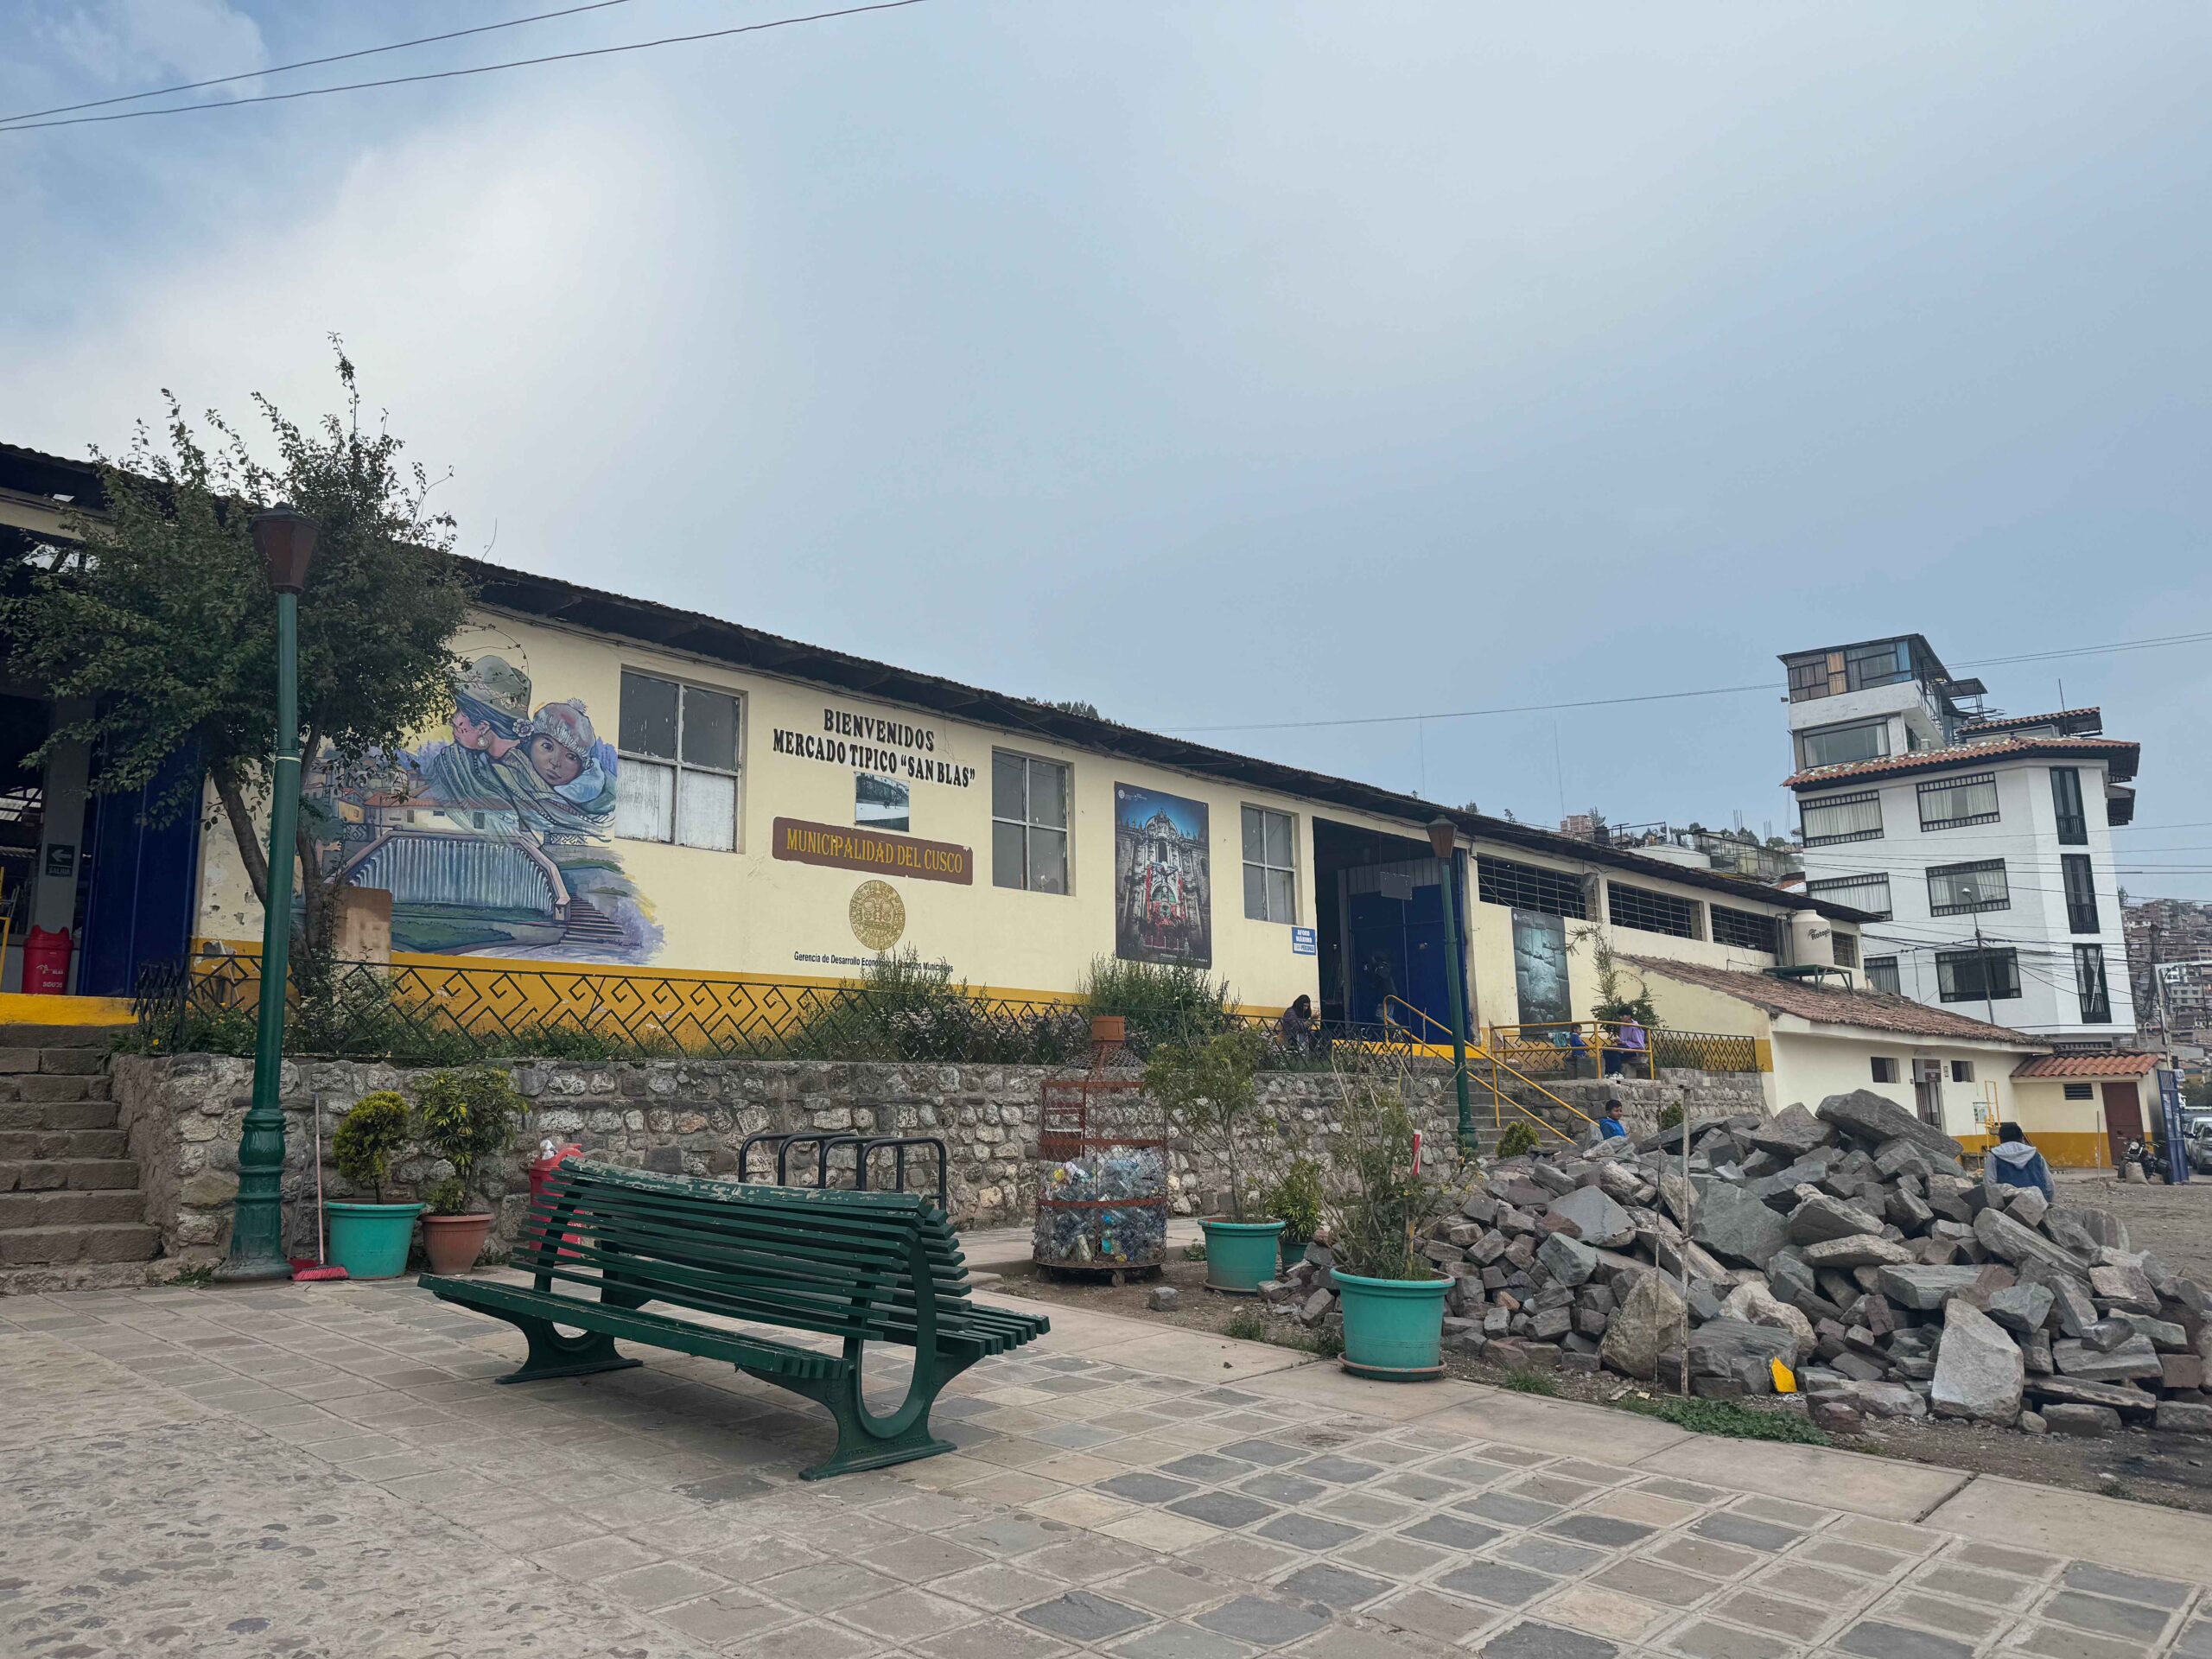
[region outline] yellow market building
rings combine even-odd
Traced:
[[[477,565],[480,602],[455,649],[464,662],[452,723],[358,777],[311,766],[307,788],[324,859],[353,887],[390,894],[393,959],[486,976],[507,965],[681,983],[689,998],[747,995],[709,988],[849,982],[885,951],[909,950],[980,990],[1046,1000],[1079,994],[1097,960],[1186,965],[1227,982],[1243,1006],[1273,1013],[1306,994],[1324,1019],[1440,1031],[1446,1014],[1440,863],[1427,838],[1433,803],[1118,725],[547,577]],[[1586,1019],[1597,994],[1592,930],[1641,952],[1733,968],[1855,965],[1856,912],[1801,895],[1468,811],[1450,811],[1469,1007],[1476,1027]],[[227,837],[202,839],[190,947],[199,956],[256,948],[261,916]]]

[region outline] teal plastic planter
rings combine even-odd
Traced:
[[[1207,1253],[1207,1288],[1237,1294],[1255,1294],[1262,1283],[1275,1276],[1279,1267],[1278,1238],[1285,1224],[1281,1221],[1243,1223],[1209,1219],[1201,1221]]]
[[[1306,1239],[1295,1238],[1286,1231],[1280,1239],[1279,1250],[1281,1267],[1286,1271],[1303,1256],[1309,1243]]]
[[[1342,1366],[1353,1375],[1385,1381],[1425,1380],[1442,1376],[1440,1350],[1445,1299],[1452,1281],[1443,1278],[1428,1281],[1380,1280],[1351,1275],[1338,1269],[1334,1275],[1340,1296],[1344,1346]]]
[[[334,1201],[325,1205],[331,1262],[344,1268],[351,1279],[380,1279],[397,1276],[404,1271],[416,1219],[425,1206],[420,1204],[385,1205]]]

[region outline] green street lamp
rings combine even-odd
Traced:
[[[285,1152],[285,1128],[280,1102],[296,834],[301,779],[297,698],[298,605],[318,535],[315,521],[288,505],[256,512],[250,521],[253,544],[265,563],[276,602],[277,644],[276,727],[256,1052],[251,1103],[243,1123],[238,1155],[238,1187],[228,1255],[214,1276],[226,1283],[287,1278],[292,1271],[282,1245],[282,1180]]]
[[[1461,945],[1454,896],[1457,836],[1456,824],[1441,815],[1427,826],[1433,853],[1444,867],[1441,890],[1446,985],[1454,1060],[1454,1079],[1457,1109],[1457,1141],[1463,1153],[1473,1151],[1478,1143],[1471,1112],[1466,1054],[1465,1011],[1461,962]]]

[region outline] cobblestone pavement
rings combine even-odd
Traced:
[[[1055,1310],[1052,1338],[969,1373],[939,1409],[957,1454],[817,1484],[794,1478],[829,1443],[820,1413],[715,1364],[643,1351],[645,1369],[509,1389],[491,1383],[520,1357],[518,1335],[402,1286],[349,1285],[217,1291],[162,1289],[8,1300],[0,1317],[0,1653],[67,1659],[105,1656],[772,1656],[772,1659],[1040,1659],[1080,1652],[1148,1659],[1483,1654],[1492,1659],[1829,1659],[2212,1657],[2212,1522],[2122,1503],[1819,1452],[1700,1440],[1642,1419],[1459,1385],[1370,1386],[1278,1351]]]

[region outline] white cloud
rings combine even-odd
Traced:
[[[256,71],[266,65],[268,54],[259,28],[251,16],[220,0],[105,0],[44,21],[45,30],[59,48],[84,69],[111,86],[128,86],[156,79],[189,82]],[[252,89],[253,82],[241,81],[210,94],[237,96]]]

